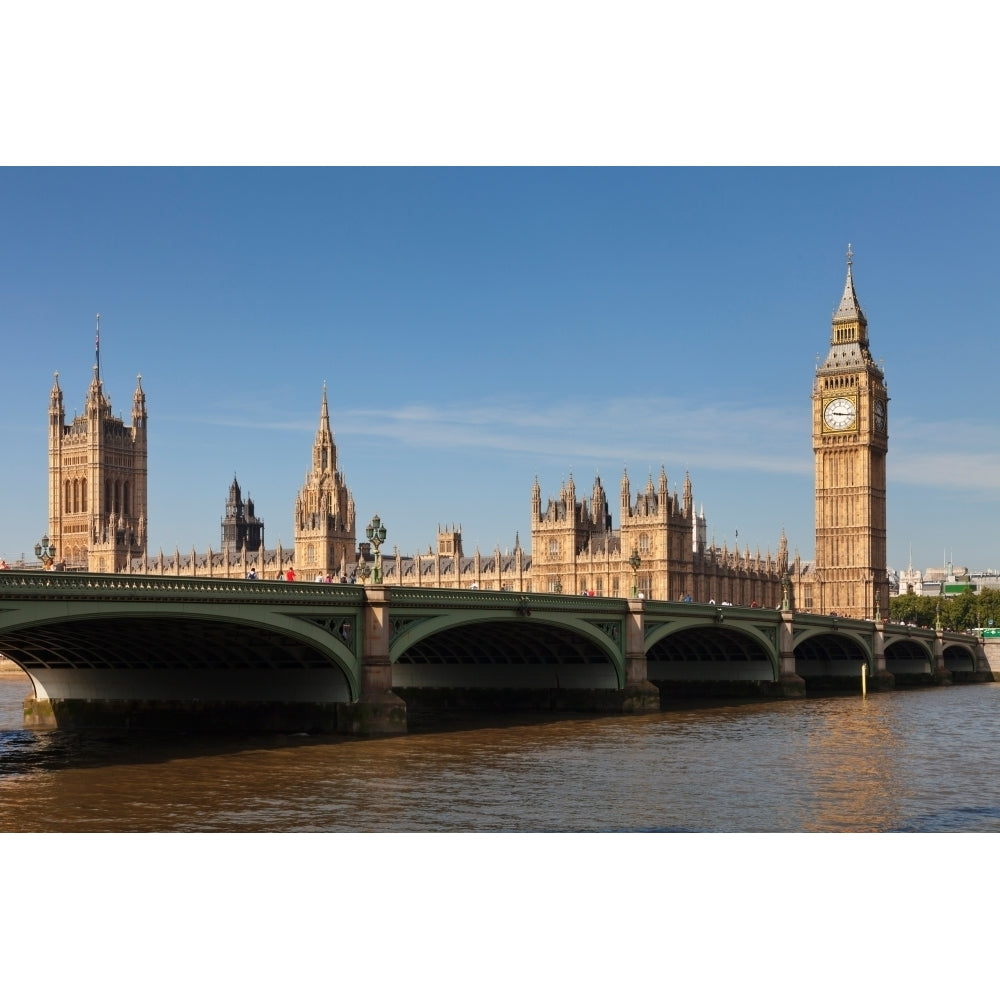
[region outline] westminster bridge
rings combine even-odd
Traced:
[[[1000,677],[1000,643],[965,634],[780,610],[645,600],[515,592],[43,572],[0,571],[0,650],[28,673],[34,692],[25,702],[25,724],[54,727],[103,726],[371,733],[406,732],[408,709],[529,709],[650,713],[687,697],[791,697],[830,690],[881,690],[907,685],[993,680]]]

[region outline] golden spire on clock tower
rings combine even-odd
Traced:
[[[831,347],[824,367],[840,367],[854,365],[871,360],[868,348],[867,320],[863,312],[854,288],[852,270],[853,250],[848,243],[847,258],[847,272],[843,294],[840,302],[832,317]]]

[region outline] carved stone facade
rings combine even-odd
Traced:
[[[776,608],[782,600],[782,578],[788,567],[787,543],[782,532],[776,555],[734,551],[706,544],[707,528],[703,510],[696,513],[690,476],[685,475],[681,496],[669,491],[666,473],[662,468],[656,486],[650,475],[644,490],[632,497],[627,470],[622,477],[619,496],[619,527],[615,530],[601,479],[595,478],[590,498],[578,500],[572,474],[556,499],[549,499],[543,512],[537,478],[532,489],[531,588],[540,591],[623,597],[638,593],[649,599],[745,604]]]
[[[301,579],[327,578],[340,579],[348,573],[356,558],[355,507],[354,500],[337,465],[337,452],[330,425],[326,387],[324,383],[319,424],[312,451],[312,464],[303,487],[296,498],[294,510],[294,546],[297,563],[296,572]]]
[[[56,566],[94,572],[119,572],[126,568],[134,557],[145,557],[148,532],[147,488],[147,410],[140,375],[133,397],[131,427],[112,415],[111,397],[105,396],[100,375],[99,330],[98,326],[93,374],[82,414],[66,425],[62,390],[56,373],[49,406],[49,537],[56,550]]]

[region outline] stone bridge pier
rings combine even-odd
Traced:
[[[390,655],[390,613],[389,590],[386,586],[368,586],[365,590],[366,599],[363,611],[363,633],[361,667],[361,694],[357,702],[341,706],[338,715],[338,729],[343,732],[356,733],[404,733],[407,729],[406,703],[392,692],[392,665]]]
[[[627,713],[655,712],[661,710],[659,689],[648,679],[645,644],[644,605],[643,600],[630,598],[625,621],[625,683],[622,693],[622,712]]]
[[[796,671],[796,658],[794,644],[795,637],[793,613],[788,609],[781,611],[781,623],[778,630],[779,685],[784,694],[792,697],[805,696],[806,691],[804,679]]]

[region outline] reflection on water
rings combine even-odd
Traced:
[[[1000,684],[852,697],[831,697],[792,702],[678,709],[650,716],[493,719],[466,730],[419,730],[402,737],[375,739],[294,736],[239,740],[94,733],[31,732],[18,729],[25,682],[0,679],[0,831],[1000,831],[1000,794],[986,778],[1000,763],[994,732]]]

